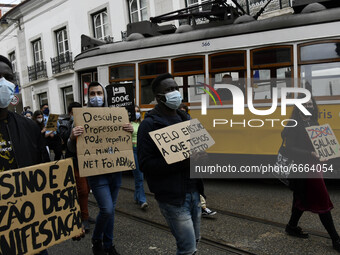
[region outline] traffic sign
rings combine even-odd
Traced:
[[[15,95],[14,96],[12,99],[11,103],[10,104],[14,106],[18,105],[19,101],[19,97]]]

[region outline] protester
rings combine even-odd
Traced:
[[[47,138],[46,136],[47,142],[47,144],[50,150],[53,150],[55,157],[54,155],[54,160],[60,160],[62,156],[62,143],[61,139],[59,135],[56,131],[46,131],[46,134],[48,134]],[[50,112],[49,110],[48,103],[47,105],[46,103],[41,105],[41,109],[39,109],[43,112],[44,116],[44,125],[46,126],[48,121]]]
[[[304,211],[310,211],[314,213],[318,213],[320,220],[330,236],[331,237],[334,249],[340,252],[340,239],[334,225],[331,213],[333,206],[331,201],[321,173],[314,172],[316,173],[305,173],[305,178],[290,179],[290,186],[293,191],[293,198],[292,213],[289,222],[286,227],[285,231],[289,235],[301,238],[308,238],[309,234],[305,232],[297,225]],[[289,157],[294,160],[294,164],[301,165],[309,165],[310,169],[313,165],[320,164],[319,156],[316,153],[305,128],[311,126],[319,125],[318,120],[318,106],[313,98],[304,105],[308,111],[313,114],[310,116],[304,115],[295,105],[291,118],[297,121],[297,126],[293,127],[286,127],[282,132],[282,138],[285,139],[287,149],[289,153]],[[286,126],[295,126],[289,124]]]
[[[0,54],[0,171],[4,171],[31,166],[37,164],[44,162],[43,156],[45,149],[43,145],[42,138],[39,128],[33,121],[15,113],[8,111],[8,107],[14,95],[14,79],[11,62],[5,57]],[[46,249],[38,254],[43,255],[48,254]]]
[[[34,112],[32,119],[39,127],[41,131],[43,146],[47,149],[44,151],[44,155],[43,155],[45,160],[43,161],[50,161],[49,149],[48,148],[46,138],[49,135],[47,134],[46,133],[46,129],[43,120],[43,113],[39,110],[38,110]]]
[[[28,112],[32,117],[33,113],[30,109],[30,106],[25,106],[27,107],[24,107],[22,114],[24,117]]]
[[[152,89],[158,104],[151,111],[147,113],[139,128],[137,137],[138,149],[138,158],[141,170],[144,174],[148,184],[150,191],[154,193],[160,209],[167,222],[176,241],[177,247],[177,254],[193,254],[197,251],[197,246],[200,236],[201,209],[199,195],[203,193],[203,183],[201,179],[190,179],[190,159],[171,164],[167,164],[156,145],[150,137],[149,132],[170,126],[185,121],[189,120],[189,115],[178,109],[182,100],[178,87],[171,74],[167,73],[157,76],[152,83]]]
[[[132,138],[133,150],[136,168],[133,172],[135,184],[134,201],[139,205],[142,210],[144,210],[148,208],[148,202],[147,204],[144,188],[144,182],[143,173],[140,171],[138,162],[137,153],[137,135],[139,126],[141,122],[141,113],[140,108],[139,106],[135,106],[136,118],[136,120],[131,123],[133,127],[134,130],[132,134]]]
[[[92,237],[92,250],[94,255],[119,255],[113,244],[113,240],[114,220],[115,210],[119,189],[121,185],[122,173],[117,171],[116,173],[105,174],[87,177],[89,184],[100,210],[96,219],[96,223]],[[108,107],[106,89],[98,82],[94,81],[89,84],[88,89],[88,107]],[[76,138],[84,133],[84,128],[81,126],[77,126],[72,129],[71,137],[68,141],[68,147],[71,152],[76,152]],[[133,128],[129,122],[123,126],[123,130],[133,133]]]
[[[217,212],[210,209],[206,206],[206,202],[205,198],[201,195],[200,194],[200,199],[202,211],[201,213],[202,217],[209,218],[215,215]],[[189,116],[190,118],[188,106],[182,103],[179,108],[181,110],[187,113]]]
[[[78,164],[77,155],[75,152],[72,152],[66,147],[65,159],[70,157],[73,158],[74,170],[76,181],[78,196],[79,203],[81,212],[81,217],[86,233],[90,232],[90,225],[88,205],[88,197],[90,189],[86,177],[80,177]],[[66,145],[71,135],[74,120],[73,115],[73,109],[82,107],[80,103],[76,102],[71,102],[68,107],[68,111],[69,117],[62,120],[60,124],[59,129],[60,135]],[[93,223],[96,221],[92,220],[90,221]]]

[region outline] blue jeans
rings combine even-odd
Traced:
[[[164,216],[169,226],[172,233],[176,240],[177,248],[177,255],[190,255],[195,253],[197,249],[197,244],[200,238],[201,207],[200,204],[200,196],[198,192],[192,193],[186,193],[185,203],[181,206],[176,206],[165,203],[158,202],[162,215]]]
[[[146,202],[146,198],[143,184],[144,180],[143,177],[143,173],[140,171],[138,162],[137,151],[137,147],[133,147],[134,159],[135,159],[136,169],[132,171],[134,176],[135,183],[135,187],[134,200],[140,205]]]
[[[115,208],[119,190],[121,185],[122,177],[122,172],[117,172],[119,173],[114,173],[87,177],[92,191],[100,210],[98,215],[96,219],[96,224],[93,232],[92,239],[103,240],[103,245],[106,250],[111,247],[113,243],[114,219],[115,212]]]

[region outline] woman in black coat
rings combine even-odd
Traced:
[[[308,233],[304,232],[298,225],[298,222],[304,211],[310,211],[318,214],[323,225],[332,239],[334,249],[340,252],[340,238],[335,228],[330,210],[333,209],[333,205],[331,201],[321,173],[311,171],[308,173],[304,173],[303,177],[290,180],[290,187],[293,191],[293,198],[292,213],[289,222],[286,227],[285,231],[290,235],[302,238],[308,238]],[[293,127],[286,127],[282,132],[282,136],[286,142],[286,146],[290,158],[293,159],[295,164],[309,165],[309,170],[313,165],[325,163],[319,160],[319,157],[316,153],[305,128],[311,126],[319,125],[318,120],[318,108],[314,98],[313,98],[304,105],[306,108],[312,115],[310,116],[304,115],[295,105],[291,118],[297,121],[297,126]]]

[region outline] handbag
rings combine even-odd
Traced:
[[[275,164],[275,171],[273,171],[273,175],[277,178],[283,183],[287,186],[289,186],[289,177],[291,173],[290,173],[294,163],[294,160],[290,159],[288,151],[285,145],[285,138],[283,138],[283,140],[278,152],[277,158]]]

